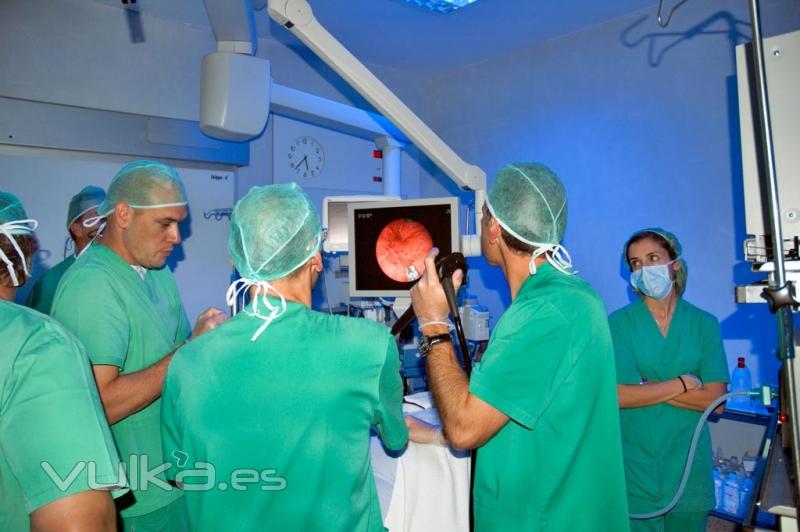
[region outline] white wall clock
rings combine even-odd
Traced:
[[[323,170],[325,162],[325,157],[323,149],[321,145],[317,140],[310,136],[304,135],[296,138],[289,148],[288,155],[288,164],[295,178],[311,178],[319,176]]]

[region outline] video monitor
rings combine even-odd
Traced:
[[[349,204],[354,203],[401,200],[396,196],[355,195],[353,196],[328,196],[323,198],[322,209],[322,225],[324,234],[323,251],[329,253],[347,252],[349,250],[347,217]]]
[[[424,260],[431,248],[437,247],[442,255],[460,251],[459,230],[459,211],[457,198],[435,198],[429,199],[390,201],[374,203],[358,203],[348,205],[349,275],[350,295],[370,297],[407,297],[409,289],[425,270]]]

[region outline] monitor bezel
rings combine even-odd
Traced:
[[[352,195],[344,196],[327,196],[323,198],[322,207],[322,226],[324,238],[322,248],[323,252],[331,254],[342,253],[347,253],[349,250],[349,212],[345,217],[345,221],[347,232],[347,241],[332,243],[329,241],[331,220],[330,219],[330,212],[332,203],[349,205],[353,203],[396,201],[402,199],[398,196],[366,195]]]
[[[398,200],[375,202],[362,202],[349,204],[347,220],[348,224],[348,241],[351,245],[348,254],[348,268],[349,296],[354,297],[409,297],[409,290],[359,290],[356,286],[356,272],[355,217],[356,211],[360,209],[386,209],[396,207],[408,207],[438,205],[449,205],[451,209],[451,219],[450,228],[452,247],[452,253],[461,251],[460,230],[460,212],[459,197],[441,197],[439,198],[428,198],[404,200]]]

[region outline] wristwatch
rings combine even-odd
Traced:
[[[446,342],[450,342],[452,341],[451,337],[449,333],[445,333],[432,336],[427,336],[423,335],[419,345],[419,351],[420,355],[424,357],[427,356],[435,345]]]

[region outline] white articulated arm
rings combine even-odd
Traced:
[[[317,21],[307,0],[268,0],[268,11],[271,18],[288,29],[395,125],[447,175],[463,189],[476,191],[475,211],[476,235],[462,235],[461,250],[465,256],[480,256],[481,209],[485,198],[486,173],[477,166],[466,163],[410,109]]]
[[[341,76],[384,115],[396,125],[422,151],[441,169],[462,188],[468,190],[484,190],[486,186],[486,176],[483,170],[464,161],[393,93],[323,27],[319,23],[314,16],[310,6],[306,0],[269,0],[268,7],[270,17],[288,29]]]

